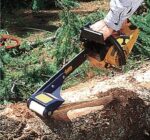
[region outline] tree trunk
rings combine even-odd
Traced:
[[[1,107],[0,120],[0,139],[5,140],[5,139],[28,140],[145,140],[150,138],[150,94],[150,78],[147,76],[150,76],[150,72],[149,70],[150,66],[149,64],[138,70],[129,72],[129,73],[110,78],[103,80],[96,81],[97,85],[93,82],[93,85],[90,84],[93,90],[85,90],[89,88],[86,82],[84,84],[85,88],[81,86],[80,90],[76,85],[76,89],[71,88],[69,95],[68,92],[69,90],[64,91],[63,96],[64,97],[68,96],[64,105],[54,112],[51,118],[46,120],[32,112],[26,107],[26,103],[22,103],[12,104],[6,106]],[[84,98],[86,99],[82,99],[82,94],[92,95]],[[72,99],[77,96],[78,102],[76,102],[76,98],[73,102]],[[118,83],[118,87],[112,86]],[[107,88],[106,84],[109,84],[109,89]],[[95,87],[99,85],[101,87]],[[105,92],[101,91],[105,89]],[[94,96],[91,98],[89,97]]]

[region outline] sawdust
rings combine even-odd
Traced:
[[[23,118],[28,119],[30,119],[34,117],[34,113],[29,110],[28,109],[26,103],[14,103],[16,104],[11,104],[7,105],[7,108],[6,106],[5,111],[0,113],[0,116],[6,116],[14,119],[15,120],[22,120]]]
[[[0,139],[6,140],[9,139],[26,140],[30,139],[37,140],[39,139],[44,140],[44,139],[49,140],[49,139],[56,140],[54,139],[61,140],[65,139],[68,140],[90,140],[97,139],[102,140],[106,139],[119,140],[124,140],[128,139],[137,140],[146,140],[149,138],[150,124],[149,119],[148,119],[150,115],[148,111],[149,107],[144,102],[136,93],[128,90],[115,88],[107,91],[108,92],[100,92],[97,96],[98,99],[90,101],[77,103],[72,103],[63,105],[59,110],[54,113],[52,117],[47,120],[39,117],[34,113],[27,109],[26,103],[20,103],[7,105],[4,110],[1,111],[0,116],[0,123],[1,127],[0,134]],[[67,116],[70,116],[70,121],[66,120]],[[90,111],[93,105],[94,109]],[[70,111],[73,113],[66,113]],[[62,117],[66,115],[66,118]],[[91,108],[86,109],[91,106]]]

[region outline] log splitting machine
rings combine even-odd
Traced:
[[[139,33],[139,29],[135,26],[129,21],[128,22],[120,31],[118,31],[113,33],[108,39],[104,41],[103,34],[99,32],[94,31],[91,29],[89,24],[81,29],[80,40],[82,45],[82,51],[63,67],[52,77],[40,88],[33,94],[31,96],[28,100],[27,104],[29,109],[44,117],[48,117],[51,116],[54,111],[60,107],[65,100],[60,96],[61,87],[63,83],[67,76],[88,59],[94,66],[101,68],[119,68],[127,63],[126,62],[126,61],[138,37]]]

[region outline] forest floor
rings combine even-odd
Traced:
[[[10,34],[15,35],[21,39],[22,41],[26,41],[33,42],[37,40],[35,39],[39,39],[41,40],[46,37],[48,37],[54,32],[61,26],[61,23],[59,19],[59,15],[61,11],[60,9],[56,7],[57,8],[50,7],[50,9],[46,10],[42,10],[37,13],[32,13],[32,11],[30,10],[22,10],[24,9],[18,10],[13,12],[13,14],[8,16],[8,22],[3,16],[4,23],[6,28]],[[100,0],[96,1],[91,1],[79,2],[79,7],[72,9],[72,13],[73,12],[82,16],[85,16],[89,14],[90,13],[95,12],[98,10],[104,10],[104,11],[108,10],[108,1],[103,0]]]
[[[6,140],[10,139],[17,140],[51,140],[55,139],[82,140],[86,139],[93,140],[104,140],[108,139],[115,140],[148,140],[150,137],[150,67],[150,60],[140,65],[137,62],[137,67],[127,73],[116,73],[110,77],[108,76],[97,76],[67,89],[63,90],[61,94],[65,101],[64,105],[54,113],[52,117],[47,121],[33,113],[27,108],[26,103],[19,103],[4,105],[0,105],[0,140]],[[23,41],[34,42],[36,39],[48,37],[61,25],[58,16],[60,12],[59,8],[41,11],[37,14],[32,14],[31,10],[24,11],[18,11],[13,15],[10,16],[11,24],[6,26],[10,34],[18,36]],[[80,7],[72,10],[74,12],[85,16],[93,11],[102,10],[108,10],[108,2],[104,0],[98,0],[100,1],[86,2],[80,2]],[[77,109],[78,103],[81,107],[87,105],[89,107]],[[57,121],[57,119],[71,120],[69,122]],[[67,116],[62,112],[67,110]],[[88,104],[94,105],[92,107]]]

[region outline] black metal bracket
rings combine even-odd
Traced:
[[[102,33],[98,32],[97,32],[93,30],[88,27],[83,27],[81,30],[80,41],[84,42],[88,41],[89,42],[93,42],[103,44],[105,44],[104,38]]]

